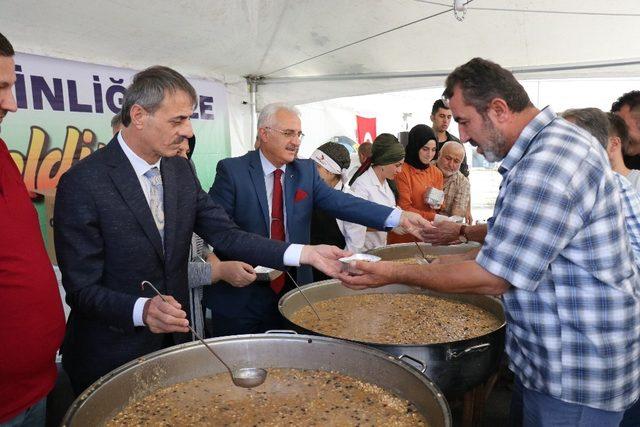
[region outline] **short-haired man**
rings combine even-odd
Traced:
[[[626,93],[619,97],[612,105],[611,112],[616,114],[623,118],[628,128],[629,140],[629,144],[624,153],[624,161],[626,166],[631,169],[640,169],[640,91],[635,90]]]
[[[446,105],[442,99],[438,99],[433,104],[430,117],[432,124],[432,128],[436,136],[436,154],[433,160],[437,160],[441,149],[444,144],[449,141],[454,141],[461,142],[458,138],[448,132],[448,130],[452,117],[451,109]],[[469,173],[466,156],[466,154],[461,164],[460,169],[461,173],[466,177],[468,177]]]
[[[436,161],[436,165],[442,172],[444,176],[444,206],[439,213],[446,216],[458,216],[464,218],[468,224],[472,222],[469,216],[470,190],[469,179],[460,172],[460,167],[465,155],[465,151],[463,146],[460,142],[454,141],[448,141],[441,148],[439,157]]]
[[[122,117],[120,113],[116,113],[112,118],[110,123],[111,125],[112,131],[112,135],[116,135],[123,127],[122,121]]]
[[[31,426],[44,427],[46,398],[55,385],[57,374],[55,358],[64,334],[64,315],[56,278],[44,245],[36,211],[33,206],[20,173],[12,159],[4,141],[0,138],[0,296],[2,308],[0,339],[2,346],[0,353],[0,426]],[[13,47],[5,37],[0,33],[0,124],[9,112],[16,112],[17,106],[12,90],[16,80]]]
[[[54,214],[55,245],[67,300],[71,309],[62,350],[64,366],[75,392],[79,393],[101,376],[128,361],[170,345],[188,341],[189,296],[187,267],[191,236],[194,231],[228,259],[280,269],[287,265],[311,264],[333,276],[341,266],[337,259],[344,251],[328,246],[291,245],[241,231],[202,189],[188,160],[177,156],[185,141],[193,135],[190,119],[197,100],[195,89],[181,74],[167,67],[156,66],[137,73],[124,96],[122,118],[124,127],[107,145],[76,164],[60,178]],[[165,295],[165,302],[148,286],[141,289],[142,281],[150,281]]]
[[[629,148],[630,141],[628,128],[623,118],[613,113],[608,113],[607,116],[609,120],[609,127],[608,131],[609,143],[607,147],[607,152],[613,170],[621,174],[631,182],[636,191],[640,191],[640,170],[636,169],[629,169],[624,162],[624,154]]]
[[[277,103],[264,106],[258,118],[259,149],[239,157],[223,159],[218,163],[215,180],[209,192],[213,200],[223,206],[231,218],[243,229],[263,236],[306,245],[310,239],[311,218],[314,209],[319,208],[332,217],[359,224],[379,230],[395,227],[401,223],[408,227],[429,225],[427,221],[417,214],[373,203],[328,187],[319,175],[314,162],[308,159],[298,159],[297,154],[303,136],[299,111],[293,106]],[[213,310],[213,335],[225,335],[263,332],[269,329],[278,329],[285,325],[276,306],[286,283],[281,282],[259,282],[240,289],[222,283],[205,290],[205,305]],[[291,274],[296,274],[298,283],[309,283],[314,279],[309,267],[301,267]]]
[[[516,381],[512,404],[512,418],[528,425],[618,426],[625,410],[637,400],[640,393],[640,298],[638,290],[638,273],[625,232],[619,192],[603,149],[587,134],[556,115],[549,107],[539,110],[532,105],[526,92],[509,71],[488,60],[476,58],[454,70],[446,79],[445,96],[459,125],[461,139],[469,142],[490,161],[502,161],[499,170],[503,180],[484,244],[475,258],[449,264],[403,265],[387,262],[354,264],[365,273],[360,276],[341,275],[342,281],[355,288],[378,286],[389,283],[405,283],[443,292],[502,295],[507,323],[506,349]]]

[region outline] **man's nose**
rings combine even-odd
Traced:
[[[185,137],[187,139],[192,137],[193,135],[193,131],[192,124],[190,120],[186,120],[185,123],[185,125],[181,133],[181,136]]]
[[[4,110],[12,112],[16,112],[17,110],[17,103],[12,91],[8,90],[7,91],[7,95],[2,97],[0,100],[0,110]]]
[[[463,143],[468,142],[470,139],[469,135],[463,129],[459,127],[459,131],[460,141]]]

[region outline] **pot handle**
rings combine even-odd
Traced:
[[[482,343],[484,344],[475,345],[462,350],[447,349],[446,359],[449,360],[458,358],[463,356],[469,353],[476,352],[482,352],[486,350],[490,347],[490,343]]]
[[[419,370],[423,375],[426,371],[427,367],[425,363],[415,358],[405,354],[400,355],[396,358],[399,360],[405,359],[405,358],[418,364],[420,368]]]
[[[263,333],[268,334],[278,334],[276,333],[283,334],[297,335],[299,334],[295,331],[291,330],[267,330],[267,331]]]

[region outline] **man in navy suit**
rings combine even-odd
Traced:
[[[258,122],[258,150],[250,152],[240,157],[221,160],[218,164],[215,181],[209,192],[213,200],[222,206],[241,229],[273,239],[274,194],[282,190],[284,208],[284,241],[308,245],[310,238],[311,215],[315,207],[337,218],[380,230],[393,228],[401,224],[407,229],[424,226],[425,222],[419,215],[380,205],[347,194],[328,187],[320,177],[313,161],[297,158],[297,153],[303,137],[299,112],[293,107],[283,104],[271,104],[262,109]],[[257,282],[244,288],[237,288],[225,283],[219,283],[210,289],[205,290],[204,305],[212,310],[213,336],[263,332],[269,329],[277,329],[284,326],[277,309],[277,301],[282,292],[268,283]],[[300,267],[296,271],[299,284],[312,282],[312,268]],[[274,178],[276,173],[280,176],[279,184]]]
[[[218,253],[232,259],[278,268],[308,263],[335,275],[340,267],[337,258],[344,255],[343,251],[333,247],[290,245],[242,231],[202,189],[187,160],[176,156],[184,140],[193,135],[190,120],[197,97],[195,91],[182,75],[169,68],[156,66],[138,73],[125,94],[122,113],[124,129],[115,136],[107,146],[74,165],[59,181],[54,217],[56,251],[71,312],[62,349],[64,367],[69,375],[75,392],[79,393],[97,379],[123,363],[173,344],[188,341],[188,306],[187,261],[191,237],[194,231],[215,247]],[[167,304],[149,288],[141,289],[142,280],[150,281],[166,296]]]

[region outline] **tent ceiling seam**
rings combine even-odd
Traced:
[[[453,10],[453,8],[449,8],[439,12],[401,25],[369,36],[364,38],[324,52],[300,61],[264,74],[263,77],[265,77],[301,64],[321,57],[372,39],[398,30],[433,18],[449,12]],[[466,3],[467,5],[475,0],[468,0]]]
[[[495,8],[476,6],[469,7],[469,10],[496,11],[501,12],[513,12],[532,13],[555,14],[581,15],[592,16],[604,16],[627,17],[639,17],[640,13],[636,13],[594,12],[568,11],[554,10],[536,10],[528,9],[506,8]],[[445,7],[452,7],[448,4],[426,0],[414,0],[420,3],[430,4]]]
[[[330,75],[287,77],[274,78],[262,77],[255,82],[259,85],[299,83],[322,81],[374,80],[379,79],[410,78],[437,77],[446,77],[451,71],[442,71],[389,72],[385,73],[338,74]],[[537,73],[561,71],[568,71],[586,69],[594,69],[640,65],[640,58],[634,58],[632,59],[622,59],[618,60],[567,64],[555,64],[539,66],[531,66],[505,67],[515,74]]]

